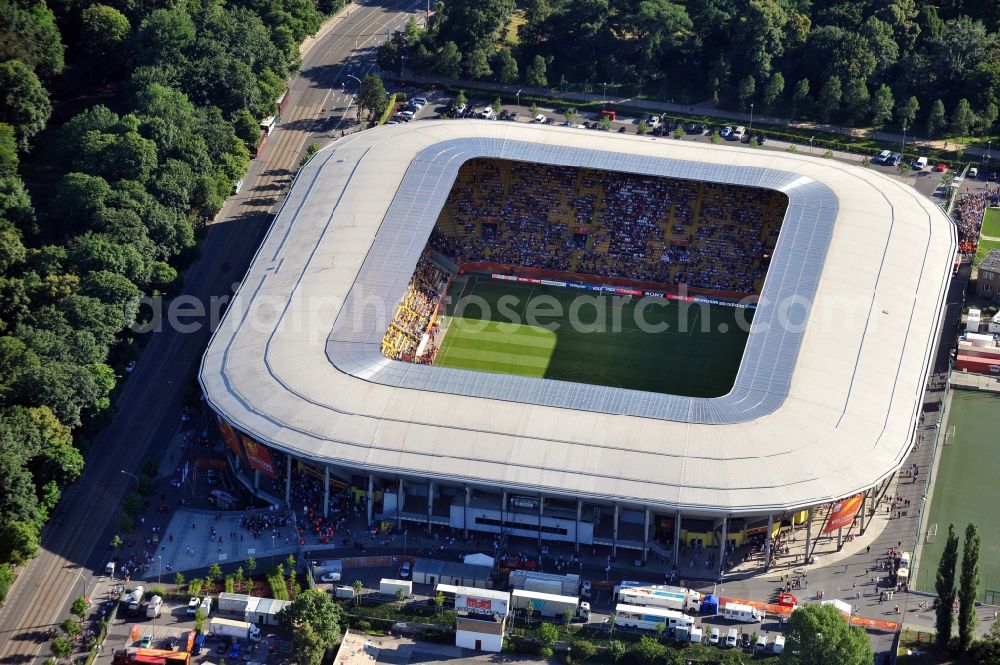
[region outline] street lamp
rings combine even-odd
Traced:
[[[517,103],[517,110],[519,114],[520,112],[520,103],[519,101],[520,95],[522,91],[520,88],[516,93]]]
[[[991,141],[992,140],[988,141],[988,146],[985,158],[984,172],[984,177],[988,179],[989,162],[991,150]]]
[[[605,81],[603,84],[602,105],[606,105],[607,102],[606,97],[606,90],[607,84]]]
[[[907,127],[905,123],[903,125],[901,152],[902,159],[905,160],[905,142]]]
[[[814,151],[813,150],[813,146],[814,136],[811,136],[809,142],[810,140],[810,152]]]
[[[753,117],[754,105],[752,102],[750,105],[750,110],[749,131],[748,136],[752,136],[752,129]]]
[[[272,558],[271,563],[273,569],[274,563],[275,551],[275,537],[272,533]]]
[[[122,468],[121,473],[130,477],[136,480],[137,484],[139,482],[139,478],[138,476],[123,469]]]
[[[157,557],[158,561],[158,584],[162,584],[162,555],[158,555]]]
[[[357,77],[353,75],[349,74],[345,75],[349,78],[353,79],[358,82],[359,88],[359,90],[362,83],[361,80]]]
[[[79,566],[80,569],[75,571],[79,578],[81,582],[82,588],[83,590],[82,597],[86,599],[89,606],[89,598],[87,598],[87,591],[86,580],[82,572],[82,566]]]

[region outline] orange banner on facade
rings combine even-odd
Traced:
[[[850,525],[861,508],[864,500],[864,494],[859,494],[835,503],[826,524],[823,529],[822,533],[826,534],[838,529],[846,527]]]
[[[277,478],[268,449],[263,445],[257,442],[245,435],[240,435],[246,452],[246,457],[251,467],[272,479]]]
[[[218,419],[220,431],[226,444],[237,458],[243,457],[243,452],[240,446],[238,437],[234,429],[223,418],[219,417]]]

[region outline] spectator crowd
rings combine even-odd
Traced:
[[[699,288],[755,294],[761,286],[787,203],[785,196],[769,190],[636,174],[478,158],[463,165],[430,241],[431,248],[463,261],[481,261]]]
[[[420,362],[431,362],[437,350],[435,342],[436,332],[430,327],[441,300],[447,280],[446,274],[431,261],[427,252],[418,261],[414,274],[395,312],[392,320],[382,342],[382,354],[389,358]],[[425,332],[430,336],[429,343],[418,358],[416,353]]]

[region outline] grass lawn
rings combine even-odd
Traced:
[[[685,305],[660,299],[631,299],[568,288],[520,284],[471,277],[458,296],[452,293],[441,325],[447,330],[434,364],[483,371],[563,380],[690,396],[715,397],[726,394],[732,387],[745,348],[752,311],[720,306]]]
[[[974,260],[974,265],[977,265],[983,261],[989,253],[991,249],[1000,249],[1000,241],[986,240],[980,240],[977,249]]]
[[[985,236],[1000,238],[1000,208],[987,208],[985,211],[981,234]]]
[[[928,533],[937,526],[937,533],[932,542],[924,544],[918,564],[917,588],[922,591],[933,591],[935,575],[945,541],[949,523],[954,525],[961,544],[966,526],[970,521],[977,524],[981,538],[979,599],[989,598],[991,593],[995,593],[993,602],[1000,601],[1000,511],[995,508],[1000,502],[1000,457],[997,453],[996,433],[1000,423],[1000,396],[979,392],[956,390],[953,395],[946,428],[956,428],[950,445],[943,445],[927,524]]]
[[[951,665],[958,662],[949,654],[940,650],[931,643],[933,639],[933,633],[923,632],[918,633],[910,630],[904,630],[900,637],[899,647],[897,651],[897,665]],[[908,651],[914,655],[907,655]]]

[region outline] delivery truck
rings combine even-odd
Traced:
[[[334,593],[335,597],[341,599],[353,599],[355,596],[354,588],[351,586],[341,585],[335,586]]]
[[[623,582],[614,589],[616,603],[648,607],[657,607],[696,613],[700,611],[703,597],[701,593],[682,587],[662,585],[651,585],[643,583]]]
[[[412,590],[412,581],[384,578],[380,580],[379,589],[379,593],[389,595],[396,596],[399,590],[403,591],[405,597],[409,597],[413,595]]]
[[[249,622],[218,618],[213,618],[209,625],[209,632],[212,636],[229,638],[236,640],[245,640],[258,641],[260,638],[260,629],[255,625]]]
[[[565,621],[568,612],[572,620],[589,621],[591,614],[590,604],[586,602],[581,603],[577,597],[558,595],[520,589],[515,589],[512,593],[512,604],[515,609],[526,610],[530,607],[532,613],[540,616],[554,618]]]
[[[559,575],[526,570],[512,570],[509,576],[509,584],[512,589],[519,589],[564,596],[580,596],[581,584],[580,576],[576,574]]]
[[[125,596],[124,600],[127,604],[128,610],[131,612],[139,612],[144,595],[144,586],[139,585],[131,592]]]

